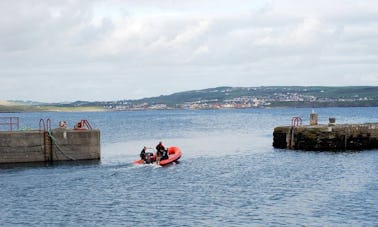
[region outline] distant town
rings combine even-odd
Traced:
[[[313,86],[262,86],[260,87],[221,87],[181,92],[173,94],[135,100],[101,101],[90,102],[88,101],[78,101],[70,103],[41,103],[33,101],[6,101],[12,105],[5,105],[0,102],[0,112],[23,111],[116,111],[139,110],[191,109],[216,109],[239,108],[263,108],[286,107],[309,107],[313,108],[320,107],[378,107],[378,86],[359,86],[337,87]]]
[[[378,106],[378,87],[340,87],[339,89],[327,87],[252,87],[248,88],[232,87],[221,87],[209,89],[177,93],[167,96],[162,96],[154,98],[148,98],[140,100],[126,100],[114,102],[109,102],[103,107],[110,110],[140,110],[149,109],[153,110],[170,109],[215,109],[238,108],[253,108],[276,107],[316,107],[339,106]]]

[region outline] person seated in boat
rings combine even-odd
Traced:
[[[164,160],[169,158],[168,155],[168,149],[164,149],[163,152],[161,160]]]
[[[146,159],[146,152],[147,148],[148,147],[144,146],[140,153],[140,158],[145,161]]]
[[[145,145],[140,153],[140,158],[145,162],[143,163],[148,164],[153,163],[154,159],[153,161],[153,153],[147,152],[146,152],[148,148]]]

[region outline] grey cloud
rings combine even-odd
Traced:
[[[85,1],[0,1],[0,81],[12,84],[20,91],[16,94],[10,90],[3,91],[8,97],[24,97],[29,93],[37,94],[45,80],[53,78],[54,83],[48,85],[57,93],[56,99],[66,100],[75,99],[104,99],[152,96],[188,89],[196,89],[221,85],[242,86],[275,85],[284,76],[286,85],[328,84],[329,79],[341,85],[377,84],[378,39],[378,1],[302,1],[298,0],[284,1],[255,1],[239,0],[234,2],[226,1]],[[67,91],[77,89],[77,84],[85,84],[84,91],[78,98]],[[103,94],[90,96],[92,89]],[[158,85],[160,81],[166,81],[162,87]],[[67,84],[64,91],[59,84]],[[41,93],[36,99],[45,98]],[[138,85],[143,84],[143,89]]]

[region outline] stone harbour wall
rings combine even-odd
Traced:
[[[304,150],[323,151],[336,151],[355,150],[378,149],[378,123],[367,123],[365,124],[342,124],[338,125],[334,124],[322,125],[292,126],[280,126],[275,128],[273,134],[273,147],[284,149]]]
[[[78,130],[61,128],[51,129],[50,132],[38,130],[16,131],[4,131],[0,132],[0,163],[14,163],[37,162],[46,162],[74,160],[93,160],[100,159],[101,154],[100,149],[100,131],[95,129],[93,130]]]

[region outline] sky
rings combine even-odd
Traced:
[[[159,96],[184,91],[224,86],[246,87],[299,85],[304,86],[343,86],[366,85],[378,86],[378,1],[374,0],[231,0],[149,0],[13,0],[1,0],[0,5],[0,100],[28,100],[45,102],[96,101],[109,101]]]

